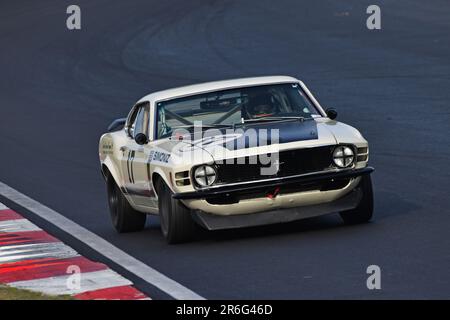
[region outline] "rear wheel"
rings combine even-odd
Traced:
[[[160,179],[157,184],[158,197],[158,201],[160,220],[161,230],[166,240],[169,244],[179,243],[188,241],[192,239],[198,227],[192,219],[190,209],[183,205],[179,200],[173,199],[171,191],[164,182]]]
[[[132,208],[115,182],[111,175],[108,175],[107,180],[108,201],[109,205],[111,218],[114,228],[120,233],[130,232],[142,230],[144,228],[146,220],[146,214],[135,210]]]
[[[357,187],[361,188],[363,195],[361,200],[357,207],[353,209],[346,211],[341,212],[340,215],[346,224],[356,224],[368,222],[372,218],[373,212],[373,197],[372,184],[370,175],[366,175],[361,178],[360,185]]]

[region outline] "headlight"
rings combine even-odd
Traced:
[[[216,172],[214,168],[208,165],[202,165],[198,167],[197,167],[194,172],[194,178],[197,184],[203,187],[212,185],[216,180],[217,176]]]
[[[334,151],[333,154],[333,160],[336,165],[341,168],[349,167],[349,166],[353,164],[354,160],[354,152],[352,148],[347,146],[337,146]]]

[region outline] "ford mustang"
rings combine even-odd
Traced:
[[[324,109],[301,80],[285,76],[271,76],[219,81],[176,88],[152,93],[139,100],[132,108],[127,118],[115,120],[100,138],[99,153],[102,173],[107,185],[108,201],[113,225],[118,232],[136,231],[144,228],[147,214],[159,215],[161,231],[169,244],[190,240],[199,226],[211,230],[246,227],[292,221],[332,213],[339,213],[345,223],[351,224],[362,223],[371,220],[373,209],[372,183],[370,175],[374,169],[368,165],[369,152],[368,143],[357,129],[335,120],[337,113],[334,109]]]

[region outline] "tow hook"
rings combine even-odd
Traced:
[[[276,187],[274,191],[271,193],[269,193],[265,196],[269,199],[275,199],[277,195],[278,195],[280,191],[280,187]]]

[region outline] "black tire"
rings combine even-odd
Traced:
[[[363,195],[361,200],[357,207],[351,210],[345,211],[340,213],[341,218],[343,219],[344,223],[352,225],[353,224],[358,224],[367,222],[371,220],[373,213],[373,195],[372,184],[370,175],[366,175],[362,177],[358,188],[361,188]]]
[[[145,225],[146,219],[146,214],[135,210],[132,208],[115,182],[111,175],[108,175],[107,180],[108,202],[109,205],[112,223],[115,229],[120,233],[124,233],[128,232],[139,231],[143,229]]]
[[[158,202],[161,230],[163,235],[168,243],[171,244],[186,242],[192,240],[198,227],[191,217],[190,209],[183,205],[179,200],[173,199],[171,190],[167,186],[161,178],[157,184]]]

